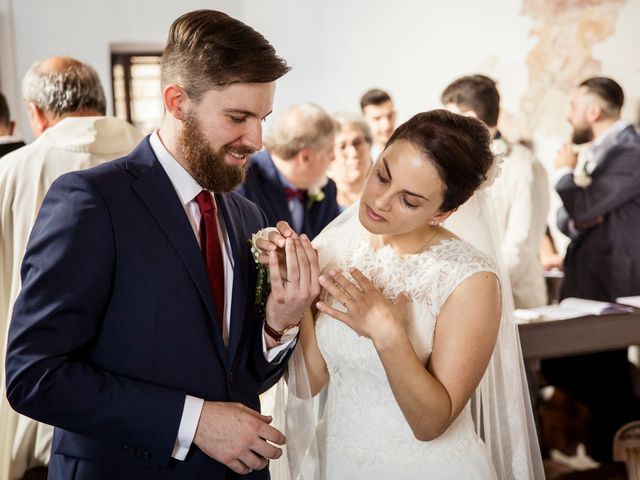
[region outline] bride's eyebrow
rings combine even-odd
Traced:
[[[388,176],[391,181],[392,177],[389,167],[385,158],[383,156],[382,161],[384,166],[386,170]]]
[[[403,189],[402,192],[403,193],[413,196],[421,198],[427,201],[431,201],[426,197],[422,195]],[[388,176],[391,181],[392,177],[389,167],[385,158],[383,156],[382,161]]]

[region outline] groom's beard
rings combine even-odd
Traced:
[[[178,136],[178,145],[181,152],[187,169],[193,178],[204,188],[210,191],[218,193],[231,192],[240,184],[244,182],[249,162],[241,166],[230,166],[225,163],[225,155],[229,152],[248,156],[256,151],[246,146],[237,147],[226,145],[215,151],[202,133],[199,122],[194,115],[188,115]]]
[[[579,127],[574,126],[572,137],[572,143],[576,145],[580,145],[591,142],[594,137],[594,133],[592,128],[588,125]]]

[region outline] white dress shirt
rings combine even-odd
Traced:
[[[156,130],[150,137],[150,145],[169,178],[180,200],[191,225],[196,239],[200,243],[199,235],[201,216],[200,210],[195,198],[203,189],[189,173],[175,159],[164,146]],[[185,403],[177,437],[172,454],[173,459],[184,460],[193,441],[204,402],[204,399],[186,395]],[[234,269],[234,262],[227,232],[221,210],[216,208],[218,229],[224,264],[225,293],[222,337],[225,345],[228,344],[232,298],[232,292]],[[279,358],[279,354],[294,344],[295,339],[267,350],[263,331],[263,351],[267,361],[272,362]],[[211,196],[215,206],[215,196]]]

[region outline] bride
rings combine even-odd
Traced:
[[[273,480],[290,479],[533,479],[544,478],[533,425],[516,329],[512,319],[511,291],[498,254],[499,250],[483,190],[494,162],[488,131],[481,122],[440,110],[418,114],[398,128],[371,169],[360,202],[342,214],[314,241],[323,271],[319,280],[323,290],[314,312],[308,312],[300,326],[299,344],[288,366],[286,402],[284,384],[280,385],[278,406],[286,406],[286,419],[281,420],[288,438],[286,456],[271,466]],[[283,228],[258,245],[278,243]]]

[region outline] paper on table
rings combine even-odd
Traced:
[[[529,309],[524,312],[537,314],[538,317],[529,316],[529,319],[524,315],[516,313],[516,317],[522,321],[549,320],[561,320],[589,315],[596,315],[633,312],[633,309],[629,307],[612,303],[570,297],[563,300],[557,305],[550,305]]]
[[[619,303],[632,306],[636,308],[640,308],[640,295],[636,296],[634,296],[620,297],[616,298],[616,302]]]

